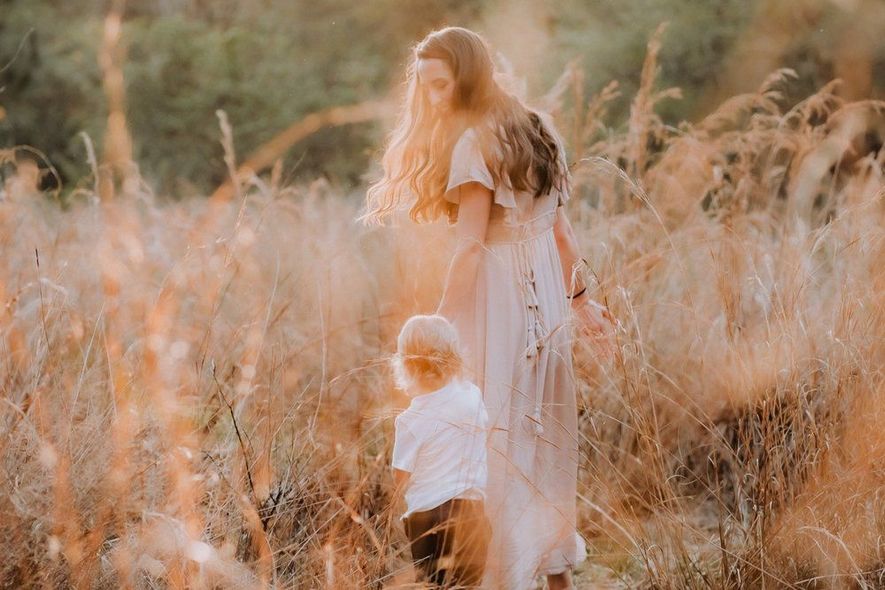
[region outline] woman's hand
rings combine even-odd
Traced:
[[[586,293],[572,300],[572,309],[575,315],[580,337],[589,340],[600,362],[608,362],[612,360],[617,349],[616,336],[617,322],[606,307],[593,300]]]
[[[571,299],[572,308],[576,318],[579,339],[585,339],[590,342],[597,356],[602,362],[607,362],[613,358],[616,348],[615,335],[617,323],[606,308],[591,299],[586,291],[586,285],[577,282],[577,265],[583,262],[578,250],[578,240],[565,212],[565,207],[560,207],[557,211],[557,218],[554,225],[554,234],[561,262],[564,283],[567,291],[579,295]]]

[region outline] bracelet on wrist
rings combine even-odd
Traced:
[[[577,298],[584,294],[587,290],[587,286],[585,285],[582,289],[575,293],[567,297],[570,301],[575,301],[573,300]]]

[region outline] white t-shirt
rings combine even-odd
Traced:
[[[429,510],[455,498],[484,499],[487,476],[487,462],[486,441],[488,417],[479,388],[468,381],[455,379],[436,391],[412,398],[410,406],[396,418],[392,467],[411,473],[405,494],[407,509],[401,518],[405,518],[412,513]]]

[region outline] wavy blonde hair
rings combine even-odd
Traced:
[[[400,331],[397,341],[397,352],[390,358],[397,386],[407,392],[411,392],[417,384],[430,380],[440,379],[446,381],[461,374],[463,363],[456,330],[447,319],[439,315],[416,315],[408,319]]]
[[[433,221],[446,214],[451,222],[457,217],[457,205],[444,200],[452,151],[458,138],[467,127],[475,127],[483,154],[496,185],[505,178],[515,191],[532,190],[537,197],[546,194],[552,189],[567,190],[568,170],[554,132],[543,124],[541,116],[503,89],[495,79],[495,70],[487,42],[475,32],[459,27],[448,27],[431,33],[414,48],[406,73],[406,96],[382,159],[383,177],[371,185],[367,193],[367,213],[360,218],[367,223],[380,223],[395,211],[411,204],[409,213],[412,220],[418,222]],[[417,81],[417,60],[439,58],[448,64],[455,77],[451,117],[434,117],[426,93]],[[495,144],[500,148],[496,153],[488,148]]]

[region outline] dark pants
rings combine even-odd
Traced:
[[[405,519],[405,531],[410,540],[412,557],[418,571],[420,581],[427,581],[446,588],[462,588],[479,587],[484,571],[491,528],[484,513],[482,500],[453,499],[431,510],[413,513]]]

